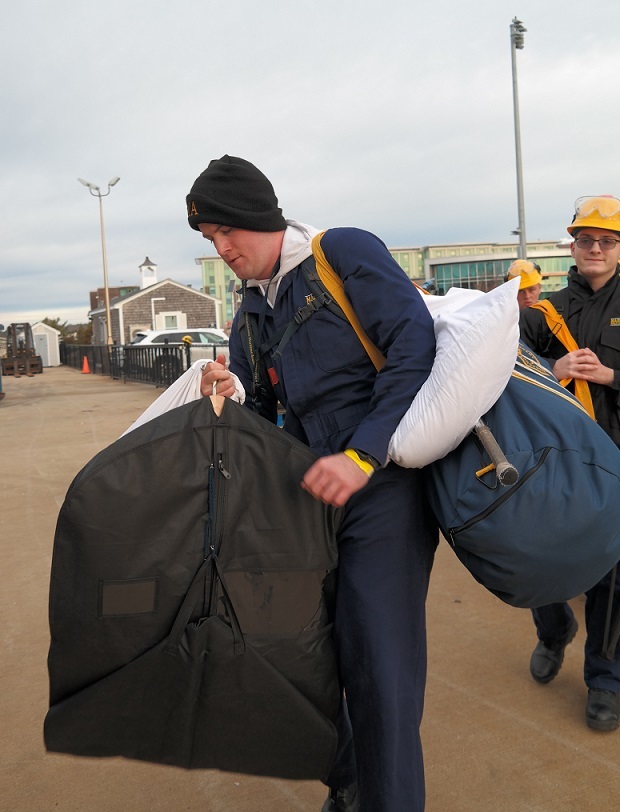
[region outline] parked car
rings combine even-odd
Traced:
[[[185,329],[139,331],[132,340],[131,345],[148,346],[169,346],[184,347],[186,342],[182,340],[188,336],[191,340],[191,358],[192,362],[201,358],[213,359],[222,353],[228,362],[229,357],[228,340],[224,332],[216,328],[187,328]]]
[[[224,355],[227,363],[229,359],[228,339],[211,328],[188,328],[167,330],[146,330],[137,332],[129,347],[125,347],[124,362],[127,369],[136,380],[153,380],[158,384],[169,385],[181,375],[188,365],[186,349],[189,343],[189,364],[203,358],[213,360],[220,355]],[[189,338],[191,343],[183,340]]]

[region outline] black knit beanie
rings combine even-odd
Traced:
[[[205,171],[196,179],[186,199],[189,225],[197,231],[200,223],[207,223],[263,232],[274,232],[286,229],[286,223],[280,208],[272,185],[265,175],[251,163],[241,158],[225,155],[218,159],[212,160]]]

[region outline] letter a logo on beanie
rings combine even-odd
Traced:
[[[272,185],[265,175],[251,163],[241,158],[225,155],[221,158],[211,161],[205,171],[196,179],[189,194],[186,199],[189,225],[197,231],[200,223],[207,223],[263,232],[273,232],[285,230],[286,224]]]

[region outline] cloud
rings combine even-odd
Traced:
[[[72,320],[88,310],[88,292],[103,284],[98,202],[76,179],[81,176],[101,186],[117,174],[122,180],[103,201],[110,285],[139,283],[138,267],[146,255],[157,263],[159,277],[201,285],[195,260],[207,247],[185,223],[183,198],[210,159],[229,152],[253,160],[273,181],[286,215],[321,226],[356,225],[377,232],[388,244],[403,246],[448,241],[508,240],[517,223],[514,129],[509,25],[515,10],[496,0],[482,0],[474,5],[448,0],[425,4],[386,4],[377,0],[317,0],[310,6],[273,0],[176,0],[107,0],[105,5],[61,0],[53,4],[25,0],[8,8],[0,39],[0,156],[3,238],[0,242],[0,321],[12,321],[25,312]],[[616,0],[598,2],[596,19],[573,14],[582,7],[573,2],[521,0],[519,13],[528,31],[517,60],[527,235],[534,239],[562,239],[574,199],[582,194],[613,193],[618,111],[610,107],[609,77],[617,75],[615,38]]]

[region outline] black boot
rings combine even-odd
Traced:
[[[531,656],[530,665],[530,672],[534,680],[540,683],[545,684],[554,679],[558,674],[564,659],[565,649],[574,638],[578,629],[577,621],[573,619],[572,623],[566,635],[560,641],[539,641]]]
[[[620,724],[620,694],[605,690],[600,690],[589,688],[586,710],[586,722],[587,726],[593,729],[601,731],[612,731],[617,729]]]
[[[323,806],[321,812],[358,812],[359,808],[358,789],[356,783],[345,788],[330,788],[328,797]]]

